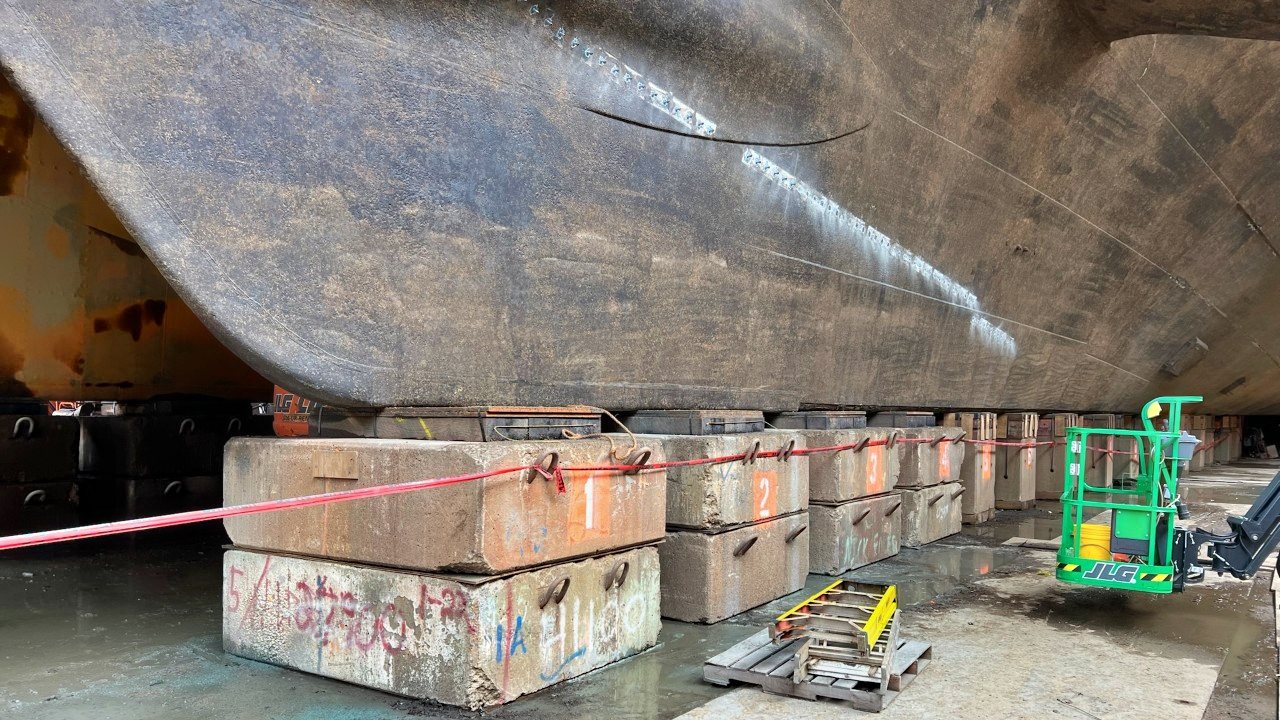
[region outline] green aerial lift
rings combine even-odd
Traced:
[[[1068,428],[1064,485],[1062,542],[1058,552],[1057,578],[1070,583],[1155,593],[1179,592],[1186,584],[1201,582],[1206,568],[1242,579],[1251,578],[1280,540],[1280,472],[1244,516],[1228,516],[1229,533],[1217,534],[1197,528],[1177,528],[1175,517],[1185,520],[1190,516],[1178,493],[1179,469],[1184,469],[1199,441],[1179,428],[1182,404],[1202,401],[1196,396],[1157,397],[1145,404],[1141,417],[1144,430]],[[1139,469],[1133,488],[1095,487],[1086,483],[1084,468],[1088,451],[1097,446],[1089,440],[1107,436],[1131,438],[1136,445]],[[1108,524],[1085,522],[1105,511],[1111,511]],[[1164,430],[1152,426],[1168,410]],[[1207,557],[1201,558],[1201,546],[1207,546]]]

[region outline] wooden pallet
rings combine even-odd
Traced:
[[[881,691],[878,682],[860,682],[812,673],[804,682],[796,683],[792,680],[797,647],[804,640],[796,639],[780,644],[771,643],[767,631],[761,631],[704,663],[704,681],[726,687],[734,681],[758,685],[766,692],[809,700],[823,698],[838,701],[860,711],[878,712],[891,703],[931,661],[931,645],[919,641],[899,640],[886,690]]]

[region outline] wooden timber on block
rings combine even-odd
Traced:
[[[996,439],[1015,439],[1034,438],[1038,430],[1038,421],[1039,417],[1037,413],[1005,413],[997,416],[996,423]]]
[[[858,710],[877,713],[888,706],[932,661],[932,648],[930,644],[918,641],[899,639],[895,650],[886,688],[882,691],[876,682],[863,682],[816,673],[809,674],[800,684],[793,681],[796,650],[802,640],[795,639],[779,644],[771,643],[767,631],[762,630],[704,663],[704,681],[724,687],[736,682],[759,685],[765,692],[808,700],[826,699],[836,701]]]
[[[964,430],[968,438],[972,440],[992,440],[996,438],[996,429],[997,421],[995,413],[985,412],[962,412],[958,413],[945,413],[941,425],[948,427],[958,427]]]

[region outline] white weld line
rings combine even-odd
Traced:
[[[824,194],[794,176],[760,153],[747,149],[741,159],[748,168],[760,172],[789,192],[797,192],[811,208],[835,218],[845,232],[862,242],[864,253],[871,254],[878,247],[950,299],[946,300],[813,263],[818,267],[897,289],[974,312],[971,329],[982,335],[985,341],[1010,354],[1017,353],[1016,339],[985,318],[990,317],[1043,332],[1050,332],[982,312],[975,294],[919,256],[905,248]],[[548,5],[519,0],[518,6],[525,7],[535,23],[544,26],[557,45],[604,75],[606,82],[638,95],[646,104],[664,113],[698,134],[711,137],[718,127],[714,121],[651,80],[602,47],[588,42],[557,19],[556,11]],[[803,262],[810,262],[777,253],[773,254]]]
[[[1114,364],[1086,352],[1084,356],[1131,376],[1145,384],[1150,382],[1149,380],[1138,375]]]
[[[858,280],[906,293],[975,314],[1052,336],[1070,342],[1083,345],[1087,344],[1085,341],[1063,335],[1032,325],[980,310],[975,309],[931,295],[899,286],[891,283],[850,272],[799,257],[788,255],[744,242],[747,247],[778,257]]]

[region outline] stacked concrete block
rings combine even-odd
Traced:
[[[962,519],[961,498],[966,489],[959,482],[960,470],[966,459],[966,445],[962,441],[963,431],[957,428],[945,427],[917,427],[898,429],[899,440],[923,440],[923,442],[903,442],[900,454],[900,471],[897,485],[902,501],[902,532],[900,544],[907,547],[919,547],[960,531]]]
[[[907,547],[918,547],[960,532],[962,523],[961,498],[966,489],[959,483],[946,483],[912,490],[904,489],[901,495],[903,503],[903,528],[901,544]]]
[[[394,569],[258,551],[233,549],[224,555],[223,627],[225,650],[237,655],[398,694],[473,709],[500,704],[633,655],[655,645],[660,625],[658,610],[658,557],[654,547],[642,547],[508,575],[450,576],[408,569]]]
[[[1239,416],[1224,416],[1224,426],[1227,431],[1227,438],[1225,442],[1227,446],[1227,462],[1233,462],[1241,457],[1242,453],[1242,443],[1243,437],[1242,418]]]
[[[267,418],[251,415],[249,404],[212,401],[155,401],[118,404],[117,414],[80,416],[81,446],[78,477],[82,504],[87,521],[96,522],[142,517],[216,507],[220,502],[223,448],[230,438],[266,431]]]
[[[644,418],[631,417],[627,425],[633,429],[677,431],[684,434],[638,434],[640,441],[672,458],[720,457],[747,454],[748,459],[722,464],[675,468],[668,471],[666,512],[667,540],[660,546],[662,615],[682,621],[714,623],[802,588],[809,568],[808,457],[788,454],[807,445],[799,431],[753,431],[764,424],[761,414],[725,413],[646,413]],[[756,455],[782,450],[787,457],[761,458]],[[752,431],[733,433],[732,428],[745,428]]]
[[[1214,447],[1212,457],[1205,460],[1220,464],[1228,464],[1231,460],[1231,455],[1230,420],[1228,416],[1217,416],[1214,421],[1213,440],[1220,441]]]
[[[943,426],[959,428],[964,431],[968,449],[960,473],[960,481],[966,490],[961,497],[962,519],[965,524],[981,524],[993,518],[995,513],[995,447],[989,443],[996,439],[996,414],[987,412],[947,413],[943,419]]]
[[[1211,439],[1212,433],[1210,429],[1212,418],[1207,415],[1184,416],[1183,429],[1196,437],[1199,443],[1188,465],[1188,471],[1193,472],[1202,472],[1206,466],[1206,458],[1212,455],[1212,449],[1208,448],[1207,444]]]
[[[996,438],[1002,445],[995,447],[995,507],[1001,509],[1028,509],[1035,504],[1036,458],[1036,448],[1029,444],[1035,441],[1038,425],[1038,415],[1034,413],[1006,413],[998,416],[996,423]],[[1026,444],[1018,448],[1016,444]]]
[[[1085,482],[1092,487],[1112,487],[1114,475],[1114,459],[1117,449],[1114,443],[1114,435],[1095,435],[1089,437],[1083,456],[1085,477]],[[1082,427],[1098,429],[1116,429],[1119,416],[1104,413],[1083,415],[1080,420]]]
[[[658,470],[627,474],[571,469],[613,464],[613,444],[608,439],[474,442],[359,438],[257,438],[231,441],[225,455],[225,500],[230,504],[539,465],[549,473],[526,470],[412,492],[226,520],[227,531],[238,547],[224,561],[224,645],[232,653],[407,696],[472,708],[500,704],[627,657],[655,644],[660,623],[659,562],[653,544],[663,539],[667,476]],[[650,447],[649,461],[665,460],[661,447]]]
[[[822,453],[809,456],[810,572],[836,575],[898,554],[902,527],[901,497],[894,490],[901,471],[900,457],[906,446],[895,442],[896,430],[879,428],[862,430],[806,431],[800,433],[808,447],[826,447],[855,446],[836,453]]]
[[[76,477],[79,430],[74,417],[49,416],[44,402],[4,402],[0,408],[0,527],[6,535],[75,526],[78,521],[79,497]]]
[[[1038,421],[1037,440],[1043,444],[1037,447],[1036,456],[1036,500],[1060,500],[1064,487],[1067,428],[1080,426],[1079,415],[1072,413],[1054,413],[1041,416]]]

